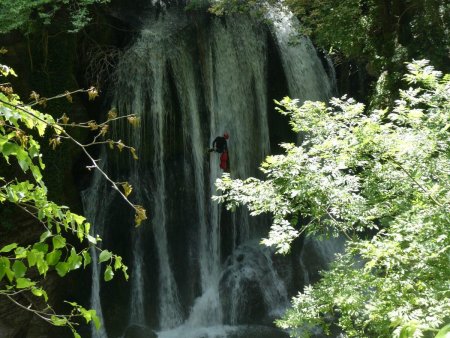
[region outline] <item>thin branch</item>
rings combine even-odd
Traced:
[[[28,307],[15,300],[14,298],[7,294],[4,294],[8,299],[16,305],[23,309],[27,311],[30,311],[42,319],[52,324],[52,320],[44,315],[51,315],[31,308],[32,304]]]
[[[21,110],[26,113],[30,115],[42,122],[54,128],[58,128],[61,133],[82,149],[82,150],[89,159],[93,165],[91,166],[99,171],[103,176],[106,180],[112,184],[112,188],[117,191],[126,202],[137,212],[139,212],[135,205],[131,202],[119,188],[115,182],[97,165],[95,160],[89,153],[84,146],[73,137],[69,134],[57,123],[52,124],[37,116],[33,113],[25,109],[26,106],[16,105],[6,101],[0,99],[0,102]],[[64,97],[65,95],[60,96]]]
[[[84,146],[75,139],[71,137],[70,137],[72,141],[73,142],[80,147],[81,147],[86,156],[87,156],[93,165],[93,167],[99,171],[107,181],[111,183],[113,188],[114,189],[118,192],[125,201],[136,211],[138,211],[134,204],[132,204],[122,191],[119,188],[115,182],[107,175],[105,171],[104,171],[99,167],[94,159],[89,153]]]
[[[44,228],[48,231],[50,231],[50,230],[45,223],[41,220],[34,214],[30,211],[24,206],[18,203],[16,205],[21,209],[40,222]]]
[[[396,160],[392,156],[388,155],[388,158],[404,172],[420,189],[434,202],[437,206],[442,207],[443,205],[433,197],[431,193],[419,182],[411,175],[411,173],[406,170],[401,163],[400,163]]]
[[[330,214],[328,210],[325,210],[329,217],[337,223],[342,223],[340,222],[331,214]],[[346,237],[348,240],[352,241],[352,238],[347,234],[346,230],[342,228],[343,229],[340,229]]]
[[[57,127],[61,128],[59,129],[62,130],[64,129],[58,126],[58,124],[53,125],[51,124],[47,121],[37,116],[32,112],[31,112],[24,108],[29,106],[25,105],[17,105],[7,101],[0,99],[0,102],[17,109],[22,111],[29,115],[46,124],[53,127]]]
[[[28,290],[29,289],[20,289],[22,290],[17,290],[12,292],[6,291],[6,292],[3,290],[0,291],[0,295],[8,295],[13,296],[18,295]]]
[[[308,227],[316,218],[315,218],[309,222],[307,222],[309,223],[303,226],[302,227],[298,233],[298,236],[302,235],[305,232]]]
[[[55,96],[48,98],[37,99],[36,102],[26,104],[27,106],[32,107],[41,103],[42,100],[46,100],[44,101],[47,102],[53,100],[68,97],[66,96],[78,93],[86,93],[90,90],[86,89],[79,89],[71,92],[67,92],[63,94],[59,94]]]

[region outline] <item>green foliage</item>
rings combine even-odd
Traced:
[[[5,207],[15,206],[35,219],[42,227],[42,233],[36,243],[9,243],[0,248],[0,297],[5,297],[18,306],[33,313],[55,326],[69,326],[75,337],[79,337],[74,326],[77,318],[82,318],[88,323],[92,320],[98,328],[99,322],[94,310],[88,310],[75,303],[69,303],[73,308],[70,314],[62,315],[56,314],[48,302],[48,297],[42,282],[48,273],[56,272],[61,278],[75,270],[88,267],[92,260],[89,252],[92,247],[100,251],[95,245],[101,239],[90,234],[90,225],[83,216],[71,212],[68,207],[57,204],[47,199],[47,189],[41,172],[45,167],[40,150],[40,145],[35,136],[53,135],[50,141],[58,139],[58,144],[64,139],[69,139],[85,150],[86,145],[80,144],[65,131],[63,124],[49,115],[31,108],[35,104],[40,104],[44,99],[34,92],[32,96],[36,102],[31,105],[23,104],[7,83],[0,87],[0,161],[4,164],[15,166],[23,172],[12,178],[0,177],[0,206]],[[125,278],[128,279],[127,268],[122,262],[122,258],[104,249],[100,255],[100,263],[107,263],[104,279],[109,282],[114,276],[113,270],[121,270]],[[0,65],[0,71],[3,76],[15,75],[12,69]],[[17,299],[17,295],[26,295],[25,299],[29,299],[30,303],[24,304]],[[91,99],[97,94],[92,88],[85,91]],[[68,238],[78,239],[80,243],[76,248]],[[42,300],[45,306],[38,306],[37,298]],[[78,126],[89,128],[89,122]],[[68,123],[68,118],[64,117],[62,121]],[[95,125],[102,128],[105,124]]]
[[[247,13],[261,15],[263,12],[262,8],[266,0],[250,0],[246,1],[234,0],[221,0],[219,1],[213,1],[209,10],[212,13],[219,16],[226,15],[233,13]]]
[[[389,70],[407,60],[419,57],[427,57],[443,66],[448,58],[448,49],[450,38],[447,25],[450,14],[450,8],[441,2],[432,0],[383,1],[371,0],[366,1],[352,0],[346,0],[338,2],[330,0],[323,1],[287,0],[288,4],[301,19],[305,27],[305,32],[313,37],[314,41],[320,46],[328,50],[332,48],[339,51],[346,57],[368,63],[369,67],[380,74],[382,70]]]
[[[412,58],[426,57],[442,66],[447,65],[450,42],[450,31],[448,25],[450,18],[450,7],[440,0],[392,0],[388,1],[370,0],[344,0],[340,1],[328,0],[286,0],[281,3],[287,6],[301,20],[303,27],[301,33],[311,36],[315,43],[320,47],[333,53],[336,51],[346,58],[353,59],[366,64],[379,75],[381,71]],[[267,4],[273,4],[278,2],[273,0],[253,0],[249,1],[229,0],[217,0],[211,7],[211,11],[218,15],[240,12],[253,13],[263,12],[267,10]]]
[[[309,337],[309,329],[319,326],[328,334],[332,323],[336,324],[350,337],[415,337],[436,335],[441,327],[438,337],[447,335],[448,326],[443,327],[450,318],[450,126],[450,75],[443,77],[424,61],[416,61],[409,65],[405,79],[412,87],[401,92],[392,111],[374,109],[366,113],[363,105],[346,98],[331,100],[329,108],[322,102],[306,102],[299,108],[298,101],[286,98],[279,103],[281,112],[290,116],[293,129],[302,134],[302,145],[285,144],[286,154],[268,157],[260,169],[268,176],[265,182],[257,179],[233,180],[227,175],[216,183],[223,195],[214,197],[231,209],[238,205],[246,205],[253,215],[268,211],[273,214],[273,223],[268,239],[262,240],[265,244],[276,245],[279,252],[287,252],[291,241],[300,233],[327,235],[345,234],[348,238],[345,253],[338,256],[329,271],[323,272],[323,277],[316,285],[308,287],[293,300],[293,306],[277,324],[283,328],[290,329],[293,336]],[[298,220],[300,216],[307,221],[300,225]],[[367,230],[375,234],[368,239]]]
[[[303,33],[312,37],[318,45],[330,51],[337,50],[349,58],[363,59],[369,59],[373,62],[377,62],[377,69],[384,60],[378,52],[373,39],[367,39],[371,35],[373,31],[377,30],[376,26],[383,22],[379,20],[378,13],[378,1],[372,0],[362,2],[358,0],[346,0],[337,2],[329,0],[323,1],[287,0],[287,2],[292,10],[298,15],[304,25],[304,29]],[[384,41],[387,45],[390,42]]]
[[[374,106],[390,105],[395,98],[385,94],[396,93],[401,86],[402,64],[412,59],[429,59],[435,65],[449,72],[450,38],[450,6],[439,0],[390,0],[386,1],[374,0],[285,0],[281,1],[269,0],[253,0],[249,1],[229,0],[216,0],[209,10],[217,15],[224,15],[232,13],[249,13],[261,17],[268,17],[263,14],[277,6],[290,9],[299,19],[302,25],[299,33],[309,36],[317,47],[326,51],[333,59],[335,64],[350,62],[363,72],[367,72],[374,80],[372,97],[366,99]]]
[[[61,9],[65,9],[69,14],[71,27],[68,27],[69,31],[76,32],[85,26],[91,20],[88,8],[95,4],[100,4],[109,2],[111,0],[17,0],[13,1],[7,0],[0,0],[0,33],[6,33],[16,29],[23,28],[25,29],[35,21],[39,21],[46,25],[50,24],[57,15]]]
[[[186,11],[204,11],[208,9],[209,7],[209,1],[207,0],[189,0],[186,5],[185,8]]]

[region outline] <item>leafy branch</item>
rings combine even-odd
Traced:
[[[51,324],[57,326],[67,326],[73,333],[74,337],[79,337],[76,328],[78,319],[83,318],[88,323],[92,321],[98,327],[100,322],[94,310],[88,310],[74,302],[66,302],[74,308],[69,314],[56,314],[48,302],[48,295],[40,284],[49,271],[55,271],[60,277],[64,277],[71,271],[81,268],[86,268],[92,261],[89,251],[93,247],[98,253],[98,264],[105,263],[104,280],[109,282],[119,269],[128,280],[127,266],[123,264],[121,257],[107,250],[103,250],[96,245],[101,239],[90,234],[91,226],[83,216],[72,213],[69,209],[48,200],[47,191],[41,172],[44,167],[39,143],[29,131],[36,130],[39,137],[44,137],[48,130],[54,132],[49,144],[53,149],[60,144],[62,140],[68,140],[81,149],[90,161],[88,168],[98,170],[101,174],[135,211],[135,220],[138,226],[146,217],[146,213],[142,206],[131,203],[129,196],[134,188],[127,182],[114,182],[101,167],[97,166],[97,161],[86,149],[94,145],[108,144],[113,148],[129,150],[134,159],[138,159],[134,149],[120,141],[104,139],[109,129],[110,123],[125,119],[133,126],[138,126],[139,120],[135,115],[119,116],[112,110],[108,115],[108,120],[99,124],[94,121],[68,124],[69,119],[65,114],[56,121],[52,116],[37,111],[33,107],[37,105],[44,105],[51,100],[65,98],[71,102],[74,94],[86,93],[92,101],[98,94],[95,88],[81,89],[47,98],[40,97],[36,92],[32,92],[33,103],[23,104],[8,83],[0,87],[0,155],[9,165],[12,157],[16,160],[20,168],[27,176],[26,180],[0,178],[0,204],[9,204],[14,205],[34,219],[44,230],[36,242],[26,245],[15,243],[9,243],[0,248],[0,296],[4,296],[17,306],[32,313]],[[67,131],[67,127],[86,128],[98,132],[89,143],[83,144]],[[79,250],[69,242],[66,233],[74,236],[86,246]],[[3,76],[16,75],[11,68],[0,65],[0,72]],[[28,294],[32,297],[27,305],[18,298]],[[43,307],[35,305],[35,300],[42,303]]]
[[[64,138],[69,140],[81,149],[90,161],[89,169],[93,168],[99,171],[106,180],[111,183],[113,189],[117,191],[121,196],[135,211],[135,217],[136,225],[139,226],[143,220],[147,219],[146,212],[142,206],[133,204],[128,197],[119,187],[97,163],[98,161],[94,159],[87,150],[87,147],[106,143],[111,147],[117,146],[118,150],[129,149],[134,159],[138,159],[134,148],[126,145],[119,141],[108,140],[100,142],[96,141],[100,137],[105,136],[109,128],[109,122],[126,119],[131,125],[136,126],[139,124],[139,119],[133,114],[122,116],[117,116],[117,113],[111,110],[108,115],[108,120],[100,124],[90,121],[83,123],[76,123],[70,124],[70,127],[88,128],[92,130],[100,129],[99,133],[94,137],[93,141],[87,144],[83,144],[67,132],[63,127],[69,125],[66,123],[59,123],[58,120],[68,122],[68,117],[64,115],[59,119],[55,121],[43,118],[30,109],[32,105],[23,106],[19,103],[10,102],[0,98],[0,102],[11,107],[19,110],[39,121],[54,129],[57,135],[49,141],[54,150],[60,143],[60,139]],[[75,93],[88,93],[90,99],[94,99],[98,94],[94,87],[87,89],[81,89],[49,98],[42,99],[39,94],[33,92],[31,96],[36,99],[34,104],[41,104],[48,101],[65,97],[66,98]]]
[[[319,330],[330,336],[332,326],[338,326],[347,337],[389,337],[412,338],[424,336],[442,338],[450,334],[449,270],[448,259],[450,255],[450,220],[449,216],[450,194],[450,110],[450,75],[443,76],[424,60],[417,60],[408,65],[408,73],[403,78],[414,87],[401,91],[392,109],[369,109],[347,97],[331,99],[329,106],[321,102],[304,102],[301,106],[297,100],[286,98],[279,102],[279,110],[289,117],[294,131],[302,134],[302,144],[282,144],[286,154],[267,157],[260,167],[266,179],[249,178],[242,180],[225,175],[215,183],[222,195],[213,197],[231,209],[244,204],[252,215],[271,213],[273,219],[268,238],[263,240],[263,244],[276,246],[278,252],[287,253],[293,240],[303,232],[310,236],[343,233],[349,240],[343,253],[336,255],[335,260],[316,284],[307,287],[292,300],[292,307],[276,324],[298,337],[312,337]],[[299,219],[310,220],[305,226]]]

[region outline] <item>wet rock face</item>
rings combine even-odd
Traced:
[[[225,268],[219,283],[219,290],[224,318],[224,323],[233,325],[248,324],[266,324],[271,325],[275,316],[279,315],[277,310],[285,307],[287,300],[287,294],[283,281],[273,267],[271,260],[271,254],[268,249],[256,243],[244,245],[236,250],[234,254],[228,258],[225,264]]]
[[[278,329],[270,327],[264,326],[249,326],[244,328],[240,328],[239,330],[228,335],[228,338],[288,338],[289,334]]]
[[[251,324],[260,323],[262,318],[264,318],[266,314],[266,306],[263,298],[262,291],[256,279],[256,273],[251,273],[255,278],[250,277],[248,271],[246,277],[238,277],[235,273],[231,272],[225,275],[220,288],[220,297],[225,318],[224,322],[228,324]],[[239,289],[239,299],[235,298],[237,289]]]
[[[127,328],[123,336],[125,338],[157,338],[157,334],[155,332],[148,328],[143,326],[136,325],[132,325]]]

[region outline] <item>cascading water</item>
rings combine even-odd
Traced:
[[[289,92],[290,95],[301,100],[325,100],[329,98],[333,91],[332,82],[334,78],[329,78],[325,81],[323,80],[325,75],[323,67],[318,67],[318,60],[314,46],[309,39],[300,35],[300,24],[293,14],[286,9],[282,1],[276,6],[268,6],[266,15],[269,21],[272,22],[271,29],[276,38],[276,42],[281,56],[284,71],[286,75]]]
[[[267,325],[288,306],[288,294],[284,281],[272,260],[271,251],[255,242],[259,234],[267,230],[267,218],[251,218],[244,210],[230,215],[209,198],[216,193],[214,182],[221,175],[218,154],[206,152],[214,138],[226,131],[231,135],[228,144],[230,158],[231,176],[244,178],[257,175],[257,166],[271,150],[269,116],[271,108],[269,93],[272,86],[283,85],[270,83],[269,70],[273,61],[281,64],[286,81],[285,94],[302,99],[327,99],[331,92],[330,81],[311,43],[304,39],[295,45],[288,41],[299,25],[292,16],[278,9],[269,9],[269,14],[276,22],[269,28],[244,16],[237,16],[220,19],[205,15],[189,16],[183,10],[167,9],[163,14],[149,17],[139,37],[119,62],[113,104],[122,115],[136,113],[140,118],[140,127],[134,130],[122,125],[114,131],[114,138],[124,140],[138,149],[139,162],[109,158],[108,169],[116,175],[120,172],[133,186],[136,203],[144,205],[152,221],[136,230],[132,229],[132,214],[115,219],[110,213],[117,208],[117,197],[100,198],[108,186],[97,178],[84,196],[86,212],[99,235],[129,228],[133,234],[122,240],[120,248],[129,247],[128,260],[131,274],[128,292],[129,303],[121,305],[127,310],[108,311],[100,297],[100,269],[94,265],[92,303],[98,311],[104,311],[106,329],[92,333],[95,338],[117,337],[130,325],[146,326],[158,331],[160,337],[243,337],[248,333],[242,324]],[[119,325],[107,317],[118,312],[124,322]],[[273,45],[277,46],[278,61],[268,58]],[[118,244],[105,240],[110,248]]]
[[[89,217],[91,222],[95,225],[95,233],[99,236],[103,236],[104,230],[104,219],[101,218],[101,214],[97,213],[98,209],[108,208],[111,202],[110,198],[105,199],[101,196],[108,196],[105,185],[100,175],[95,175],[94,180],[90,189],[84,192],[82,196],[85,214]],[[98,256],[94,247],[92,248],[90,253],[92,258],[92,277],[91,300],[91,306],[96,310],[101,322],[101,326],[99,330],[96,330],[93,325],[92,338],[105,338],[107,337],[104,324],[100,298],[100,279],[101,281],[100,271],[98,263]]]

